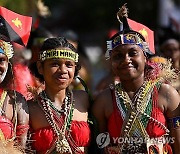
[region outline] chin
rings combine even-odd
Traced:
[[[120,80],[126,81],[136,79],[138,77],[135,75],[131,74],[127,74],[125,75],[121,76],[123,75],[118,75],[120,76]]]
[[[61,85],[63,84],[59,85],[56,87],[60,90],[63,90],[67,88],[69,85],[65,84],[67,85]]]

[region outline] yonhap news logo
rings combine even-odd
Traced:
[[[131,144],[136,145],[142,144],[146,143],[145,144],[149,143],[154,144],[161,144],[159,143],[166,144],[166,143],[173,144],[175,142],[175,138],[173,137],[168,136],[166,137],[151,138],[137,137],[112,137],[111,143],[112,142],[114,144]],[[110,143],[110,136],[108,132],[103,132],[105,133],[101,133],[97,136],[96,141],[98,147],[102,149],[103,148],[109,145]]]
[[[96,138],[96,142],[99,148],[103,148],[109,145],[110,143],[110,136],[108,132],[103,132],[105,133],[100,133]]]

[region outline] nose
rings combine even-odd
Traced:
[[[63,74],[67,73],[67,69],[66,65],[62,64],[61,66],[60,64],[58,71],[59,71]]]
[[[127,64],[130,63],[131,59],[127,53],[126,55],[124,55],[123,59],[123,63]]]

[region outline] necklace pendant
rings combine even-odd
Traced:
[[[62,140],[58,140],[56,143],[56,148],[57,152],[64,153],[71,153],[71,150],[68,142],[64,136]]]

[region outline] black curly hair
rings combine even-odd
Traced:
[[[70,43],[68,42],[66,38],[62,37],[52,37],[54,38],[49,38],[45,40],[41,47],[40,52],[41,53],[42,51],[49,50],[61,47],[66,48],[68,48],[77,53],[77,51],[75,47]],[[29,67],[33,75],[35,75],[35,77],[37,77],[40,81],[41,82],[45,81],[44,80],[43,76],[39,74],[36,66],[36,63],[34,63],[29,66]],[[77,62],[76,65],[75,70],[75,75],[74,73],[75,78],[77,76],[79,71],[81,67],[79,62]],[[41,63],[43,64],[44,62],[42,61]]]

